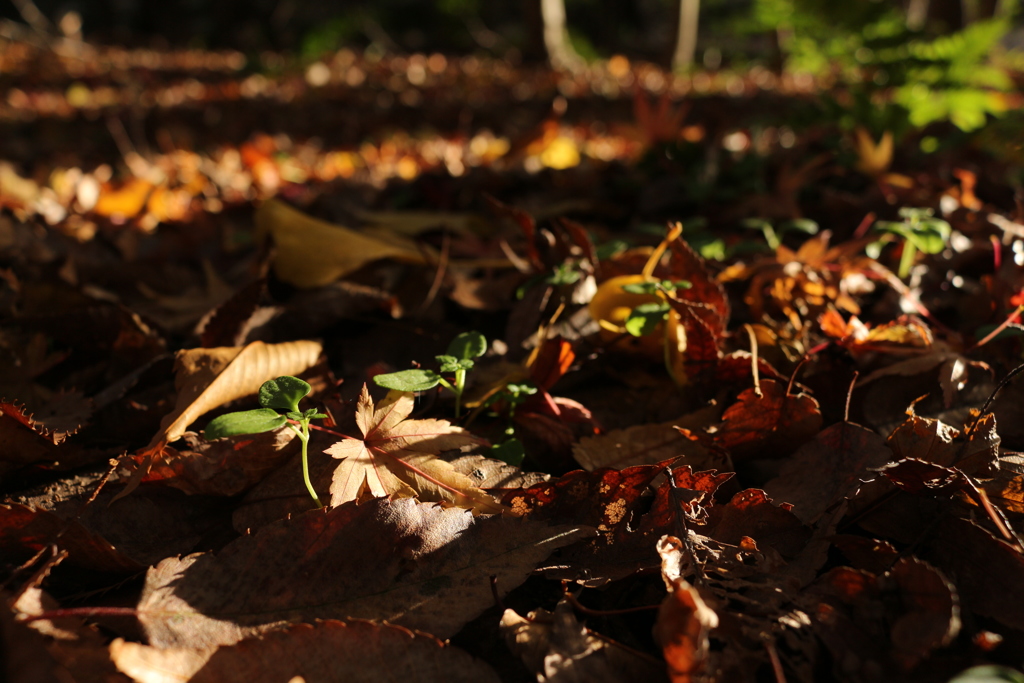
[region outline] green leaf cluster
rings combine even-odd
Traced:
[[[426,391],[440,385],[453,391],[456,395],[456,416],[460,411],[461,396],[465,388],[466,373],[474,367],[474,360],[486,353],[487,345],[486,338],[478,332],[473,331],[460,334],[453,339],[447,348],[446,353],[435,357],[439,365],[439,372],[427,369],[413,369],[377,375],[373,379],[377,385],[393,390],[408,392],[417,392]],[[441,373],[454,376],[450,383]]]

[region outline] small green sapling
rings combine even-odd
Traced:
[[[298,402],[311,392],[311,386],[303,380],[290,376],[282,376],[266,382],[261,386],[258,394],[260,409],[230,413],[217,417],[209,423],[204,431],[205,439],[210,440],[231,436],[262,433],[286,426],[300,438],[303,478],[307,489],[318,507],[324,507],[310,482],[307,453],[310,420],[327,418],[315,409],[299,410]]]
[[[435,357],[440,365],[439,372],[427,369],[413,369],[374,376],[374,381],[377,385],[390,389],[408,392],[425,391],[440,385],[452,391],[456,396],[455,411],[456,418],[460,415],[462,393],[465,389],[467,372],[474,366],[474,359],[486,353],[487,343],[483,335],[476,331],[462,333],[455,337],[449,345],[445,354]],[[451,382],[438,373],[450,374],[454,377]]]

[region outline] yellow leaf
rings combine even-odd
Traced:
[[[276,246],[274,265],[275,274],[284,282],[302,288],[311,288],[326,285],[351,273],[374,261],[387,258],[418,264],[426,264],[425,252],[413,242],[399,236],[378,233],[372,236],[311,217],[277,200],[269,200],[257,212],[255,217],[258,235],[271,235]]]
[[[892,163],[893,151],[893,134],[889,131],[885,131],[877,144],[867,130],[859,126],[855,131],[855,147],[858,157],[856,168],[867,175],[877,177],[886,172]]]
[[[325,452],[342,461],[335,470],[331,487],[332,506],[369,497],[415,497],[422,501],[444,502],[470,509],[475,513],[500,513],[506,509],[474,485],[473,480],[455,470],[451,463],[437,458],[437,453],[481,442],[464,429],[439,419],[407,420],[414,404],[412,393],[392,391],[376,407],[365,385],[357,403],[356,421],[363,435],[362,439],[345,439],[329,447]]]

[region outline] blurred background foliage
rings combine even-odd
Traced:
[[[1006,94],[1014,89],[1014,76],[1024,64],[1014,47],[1024,41],[1017,0],[859,0],[839,4],[830,0],[637,0],[611,3],[600,0],[553,0],[565,8],[567,40],[583,63],[620,54],[669,66],[673,61],[680,16],[687,6],[699,7],[697,39],[691,68],[749,70],[756,66],[811,74],[836,88],[828,89],[822,103],[824,113],[846,130],[864,128],[877,138],[887,131],[898,138],[938,121],[949,121],[962,130],[971,132],[1008,109]],[[313,3],[296,0],[178,0],[169,4],[144,0],[34,0],[0,0],[0,14],[9,22],[25,22],[26,6],[35,7],[56,27],[70,11],[79,18],[85,40],[129,46],[235,49],[248,55],[251,71],[267,67],[259,55],[271,50],[286,55],[285,64],[305,65],[341,48],[363,49],[371,53],[442,52],[448,54],[486,53],[515,63],[544,61],[551,48],[545,46],[541,0],[496,3],[479,0],[347,0],[341,3]]]

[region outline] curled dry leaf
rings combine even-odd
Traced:
[[[287,628],[244,640],[232,646],[202,649],[173,648],[163,649],[117,639],[110,646],[110,655],[119,670],[144,683],[161,683],[171,680],[199,683],[257,683],[265,681],[290,681],[296,679],[326,683],[376,683],[380,681],[397,680],[413,683],[497,683],[498,677],[490,667],[457,648],[447,645],[434,637],[397,626],[358,620],[346,620],[293,625]]]
[[[680,564],[683,560],[683,542],[673,536],[665,536],[658,542],[657,549],[663,560],[663,576],[669,592],[659,608],[654,634],[664,653],[670,680],[674,683],[688,683],[699,679],[708,662],[710,647],[710,632],[719,626],[719,616],[704,601],[696,589],[681,576]]]
[[[427,263],[423,250],[406,238],[377,231],[373,236],[311,217],[278,200],[269,200],[262,205],[255,215],[258,233],[272,236],[276,249],[273,266],[276,276],[286,283],[302,288],[312,288],[328,284],[357,270],[374,261],[389,258],[419,264]]]
[[[474,480],[456,470],[452,464],[437,457],[439,453],[469,445],[480,445],[482,441],[463,429],[440,419],[407,420],[415,403],[411,393],[392,391],[376,407],[364,384],[357,406],[356,422],[363,435],[363,439],[347,438],[332,445],[326,452],[342,461],[335,470],[331,487],[332,505],[336,506],[370,496],[416,497],[423,501],[444,502],[470,509],[477,513],[499,513],[505,509],[476,486]]]
[[[328,510],[316,510],[273,523],[228,545],[217,554],[205,553],[165,560],[149,571],[137,611],[150,644],[160,647],[201,648],[231,644],[286,622],[312,622],[318,619],[369,618],[430,631],[445,639],[493,604],[492,576],[500,596],[517,586],[557,548],[568,545],[593,533],[583,525],[554,525],[502,516],[475,517],[466,511],[403,499],[392,501],[378,498],[359,505],[351,503]]]
[[[501,618],[501,630],[511,651],[520,657],[527,668],[543,683],[574,683],[584,681],[596,683],[617,683],[628,680],[638,680],[654,682],[665,680],[664,668],[659,661],[642,655],[635,650],[623,647],[614,641],[598,637],[576,619],[572,606],[566,599],[558,603],[553,612],[541,609],[529,613],[526,619],[509,608]]]
[[[133,457],[134,470],[122,495],[130,493],[149,472],[152,462],[160,456],[165,446],[181,437],[192,423],[206,413],[229,402],[255,394],[264,382],[282,375],[298,375],[315,364],[322,350],[320,342],[304,340],[275,344],[267,344],[257,341],[242,347],[223,347],[182,351],[177,355],[175,383],[178,393],[175,409],[163,418],[160,430],[146,447]]]

